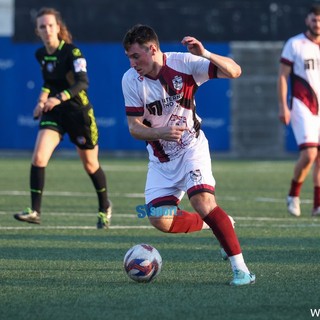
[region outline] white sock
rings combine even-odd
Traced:
[[[250,272],[244,261],[244,259],[242,253],[232,256],[229,257],[229,262],[230,260],[231,266],[233,271],[238,270],[240,270],[246,273],[250,273]]]

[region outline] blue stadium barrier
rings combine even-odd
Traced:
[[[34,57],[34,52],[42,44],[26,43],[15,43],[9,38],[0,36],[0,94],[1,108],[0,129],[0,149],[16,149],[29,150],[33,149],[37,131],[38,122],[33,120],[32,114],[42,83],[40,68]],[[89,89],[89,96],[94,108],[100,135],[99,145],[101,150],[116,151],[145,150],[145,143],[132,138],[128,131],[121,88],[121,81],[123,73],[129,68],[129,62],[120,43],[77,43],[83,52],[87,59],[90,84]],[[231,132],[230,127],[230,80],[210,80],[202,86],[196,94],[197,112],[203,121],[202,127],[206,134],[212,150],[226,152],[230,151]],[[204,43],[209,50],[224,55],[228,55],[230,51],[229,43]],[[179,44],[163,43],[161,47],[162,51],[186,51],[185,47]],[[67,149],[74,148],[67,135],[59,147]],[[287,143],[287,147],[292,145]]]

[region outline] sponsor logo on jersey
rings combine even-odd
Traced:
[[[169,96],[160,100],[157,100],[150,103],[146,104],[146,107],[150,114],[155,115],[159,115],[159,116],[163,114],[167,115],[173,112],[174,108],[179,107],[178,103],[176,102],[183,98],[183,92],[180,93],[173,96]]]
[[[182,93],[176,94],[177,95],[167,97],[161,100],[161,101],[163,108],[163,113],[166,114],[170,114],[177,105],[177,101],[181,100],[183,97],[183,91]]]
[[[76,48],[72,50],[72,52],[73,56],[78,57],[80,57],[82,55],[80,49]]]
[[[171,126],[182,126],[186,127],[187,125],[187,118],[185,116],[181,116],[174,114],[172,114],[168,122],[168,125]]]

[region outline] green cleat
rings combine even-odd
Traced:
[[[109,228],[111,224],[112,212],[112,205],[110,204],[109,208],[105,211],[107,212],[99,212],[97,217],[98,217],[97,225],[97,229],[107,229]]]
[[[232,281],[230,283],[231,286],[239,286],[253,284],[255,283],[256,276],[252,273],[246,273],[240,270],[235,270],[234,273],[234,277]]]
[[[14,218],[17,220],[29,223],[38,224],[40,224],[40,214],[36,211],[31,210],[33,209],[27,208],[21,213],[14,214]]]

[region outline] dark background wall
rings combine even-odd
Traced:
[[[128,28],[134,24],[139,23],[149,24],[156,29],[162,41],[176,41],[186,34],[191,34],[205,41],[246,41],[250,40],[265,41],[271,41],[284,40],[293,34],[301,31],[304,27],[304,18],[309,7],[312,2],[307,0],[200,0],[155,0],[90,0],[15,0],[15,31],[14,40],[19,41],[36,41],[31,23],[37,10],[43,6],[52,6],[61,11],[76,40],[88,42],[119,42]]]

